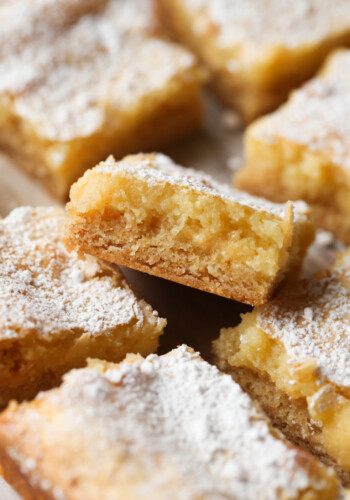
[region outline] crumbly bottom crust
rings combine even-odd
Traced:
[[[10,457],[7,453],[0,449],[0,474],[11,486],[20,496],[24,500],[55,500],[53,496],[49,492],[45,492],[37,487],[31,486],[25,477],[20,471],[18,467]]]
[[[167,252],[165,248],[161,250],[150,247],[138,250],[136,256],[132,248],[132,237],[129,233],[123,238],[122,229],[118,230],[118,241],[126,240],[117,247],[113,240],[100,235],[110,234],[117,228],[112,220],[109,231],[107,225],[103,223],[103,228],[89,220],[80,224],[76,219],[73,219],[66,234],[65,242],[68,249],[75,250],[79,253],[92,255],[104,260],[115,263],[188,286],[253,305],[260,305],[266,302],[280,277],[276,277],[275,281],[266,281],[254,271],[243,266],[237,266],[233,278],[225,280],[224,272],[221,279],[208,273],[190,272],[189,269],[194,269],[195,257],[191,252],[187,254],[181,248],[177,251],[173,249]],[[87,230],[87,226],[92,229]]]
[[[262,408],[271,420],[274,426],[278,428],[285,436],[289,440],[296,445],[308,451],[328,466],[332,466],[336,471],[345,488],[350,486],[350,471],[347,471],[338,465],[325,449],[323,442],[321,429],[311,418],[307,408],[307,404],[305,398],[293,399],[283,392],[273,383],[268,375],[262,376],[247,368],[243,367],[236,367],[228,366],[227,362],[219,360],[218,364],[225,372],[230,374],[235,381],[239,383],[243,390],[249,394],[254,400],[258,401]]]
[[[11,400],[23,401],[32,399],[37,394],[41,391],[50,389],[60,384],[62,375],[68,370],[63,368],[55,372],[51,370],[48,370],[36,378],[29,378],[25,381],[20,383],[17,387],[10,385],[4,384],[0,386],[0,411],[4,409]]]
[[[345,244],[350,245],[350,215],[342,213],[336,209],[332,207],[322,205],[310,204],[311,210],[311,217],[313,221],[316,226],[331,232],[339,239],[345,243]]]

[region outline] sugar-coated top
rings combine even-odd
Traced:
[[[20,462],[23,471],[31,474],[32,482],[45,482],[46,489],[56,491],[56,500],[66,500],[65,490],[56,487],[56,462],[60,460],[60,478],[63,484],[69,483],[69,478],[76,478],[81,498],[94,498],[94,487],[98,488],[99,496],[107,500],[117,498],[124,484],[131,498],[157,499],[164,498],[183,500],[197,499],[218,500],[271,500],[283,498],[296,498],[300,492],[310,488],[324,488],[317,480],[317,466],[311,457],[276,437],[267,418],[256,407],[230,376],[222,374],[184,345],[164,356],[132,357],[121,364],[75,370],[66,375],[60,388],[40,395],[32,405],[19,409],[14,421],[9,420],[11,428],[7,431],[10,435],[16,427],[22,437],[10,450],[12,457]],[[28,446],[35,441],[29,465],[22,447],[24,441]],[[51,466],[52,475],[46,475],[41,472]]]
[[[101,128],[112,114],[114,125],[118,123],[118,113],[140,103],[141,99],[162,88],[172,78],[195,66],[195,58],[182,48],[153,37],[156,31],[150,0],[25,0],[13,0],[0,7],[0,71],[2,75],[0,83],[0,95],[16,114],[32,123],[38,135],[54,141],[68,141],[77,137],[88,136]],[[11,104],[5,96],[14,96],[15,100]]]
[[[226,184],[222,184],[218,182],[210,176],[200,171],[177,165],[168,157],[159,153],[157,154],[144,154],[128,156],[121,161],[117,162],[111,157],[104,162],[100,163],[94,170],[97,172],[112,175],[117,175],[121,170],[126,173],[141,179],[151,184],[166,183],[188,188],[208,194],[214,195],[251,208],[255,210],[272,214],[280,218],[284,218],[286,213],[287,205],[274,203],[262,198],[255,197],[243,191],[235,189]],[[294,202],[293,205],[296,218],[304,217],[308,210],[307,205],[302,202]]]
[[[191,14],[196,15],[193,27],[194,31],[199,34],[215,34],[217,43],[223,48],[236,48],[249,54],[260,53],[272,46],[284,46],[290,49],[295,49],[304,45],[315,44],[348,31],[350,27],[350,14],[347,0],[214,0],[181,0],[183,5]]]
[[[22,207],[16,209],[5,219],[0,222],[0,340],[19,337],[33,334],[49,338],[61,332],[78,332],[82,335],[94,335],[107,334],[119,325],[125,325],[144,321],[144,314],[138,299],[130,289],[116,266],[113,270],[104,267],[94,258],[79,259],[75,254],[66,252],[62,242],[64,212],[58,208],[36,208]],[[158,316],[154,313],[155,325],[159,320]]]
[[[286,287],[269,303],[259,309],[257,324],[273,337],[282,341],[292,362],[298,363],[311,359],[315,360],[319,377],[324,381],[329,381],[339,386],[350,387],[350,252],[346,252],[330,271],[324,273],[323,277],[302,280],[293,286]]]
[[[350,168],[350,123],[348,119],[350,112],[350,51],[344,50],[335,53],[329,60],[323,73],[318,77],[311,80],[300,89],[294,92],[287,103],[274,113],[260,120],[248,130],[248,135],[259,140],[273,143],[281,139],[307,147],[309,150],[320,153],[330,161],[340,166]]]

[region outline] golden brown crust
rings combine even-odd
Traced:
[[[24,500],[55,500],[55,499],[50,492],[45,492],[37,487],[32,487],[25,476],[21,473],[19,469],[15,463],[5,451],[0,447],[0,468],[2,469],[2,473],[3,477],[20,496]]]
[[[219,280],[209,274],[206,276],[200,276],[191,275],[189,272],[183,273],[180,268],[177,269],[171,265],[171,257],[159,264],[155,264],[151,265],[147,264],[148,256],[143,259],[140,253],[140,259],[130,258],[130,253],[121,249],[116,247],[112,247],[111,242],[106,241],[105,246],[94,247],[94,243],[87,241],[85,228],[79,231],[77,224],[67,235],[65,241],[68,249],[76,250],[79,241],[79,251],[82,255],[89,254],[113,262],[117,262],[121,265],[169,280],[204,291],[252,305],[260,305],[266,302],[270,296],[272,291],[275,287],[275,283],[269,284],[263,283],[257,284],[257,277],[256,273],[245,268],[237,268],[234,276],[230,282],[225,282],[223,278]]]
[[[311,217],[316,227],[320,227],[327,230],[331,232],[338,238],[346,244],[350,246],[350,220],[349,216],[346,216],[341,212],[337,210],[333,207],[313,204],[311,202],[310,207],[311,211],[310,212]]]
[[[36,376],[32,373],[25,373],[24,369],[21,370],[21,376],[19,377],[15,372],[9,375],[9,383],[2,377],[1,383],[0,404],[0,411],[4,409],[11,400],[23,401],[32,399],[37,394],[41,391],[47,390],[60,384],[62,375],[72,367],[68,364],[62,366],[47,370],[43,372],[38,372]],[[78,365],[83,366],[86,364],[85,360],[81,360]]]

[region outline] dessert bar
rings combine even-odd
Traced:
[[[347,0],[266,0],[155,0],[161,20],[179,40],[190,47],[210,70],[212,77],[212,84],[218,95],[227,105],[236,109],[247,123],[261,114],[271,111],[288,98],[289,92],[314,75],[332,48],[350,45],[350,12]]]
[[[174,281],[243,302],[255,305],[265,302],[286,273],[298,271],[303,256],[313,237],[313,228],[308,220],[305,204],[292,204],[280,205],[268,202],[221,184],[201,172],[175,165],[169,157],[159,154],[129,156],[117,163],[111,158],[88,171],[71,189],[71,201],[68,205],[69,220],[65,240],[68,248]]]
[[[43,182],[58,197],[66,199],[71,185],[85,170],[112,153],[119,157],[129,153],[163,147],[174,140],[185,137],[200,127],[202,118],[200,87],[204,75],[194,56],[179,46],[165,40],[157,28],[150,0],[19,0],[0,4],[0,22],[2,27],[0,35],[0,71],[2,76],[0,84],[0,149],[10,155],[20,165]]]
[[[350,485],[350,430],[349,426],[350,408],[350,251],[340,256],[333,267],[310,278],[285,284],[272,301],[244,315],[240,325],[235,328],[223,329],[214,347],[219,367],[232,375],[251,396],[259,402],[275,426],[282,430],[288,439],[310,451],[326,463],[335,466],[345,484]]]
[[[274,430],[266,417],[232,379],[204,361],[189,348],[182,346],[164,356],[151,355],[145,359],[140,356],[130,355],[119,365],[93,360],[87,368],[72,371],[65,375],[61,387],[41,394],[32,402],[19,405],[14,402],[0,417],[0,462],[6,479],[22,496],[23,500],[76,500],[117,499],[150,500],[178,499],[199,500],[257,500],[327,500],[338,498],[338,483],[334,471],[320,464],[307,453],[289,444]]]
[[[234,179],[235,186],[256,195],[265,197],[276,202],[303,199],[310,205],[312,217],[316,225],[334,233],[338,238],[349,244],[350,238],[350,129],[348,117],[350,112],[350,50],[341,50],[330,56],[319,75],[292,94],[288,102],[274,113],[257,121],[248,128],[245,134],[245,165],[236,175]]]
[[[137,298],[116,266],[107,265],[90,256],[80,260],[74,253],[68,253],[62,244],[62,234],[65,217],[63,210],[56,208],[35,208],[23,207],[14,210],[5,220],[0,220],[0,409],[12,398],[19,400],[31,398],[40,390],[58,384],[62,373],[72,368],[84,365],[87,357],[94,356],[113,361],[119,361],[129,352],[148,354],[156,350],[159,336],[165,325],[165,321],[143,301]]]

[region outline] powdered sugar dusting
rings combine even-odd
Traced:
[[[327,66],[327,71],[319,77],[315,78],[293,93],[287,104],[274,113],[259,122],[249,130],[249,134],[254,137],[272,143],[276,142],[281,138],[306,147],[312,151],[319,152],[335,164],[343,167],[350,168],[350,124],[348,118],[350,111],[350,51],[342,51],[334,55]]]
[[[271,336],[282,341],[289,355],[291,362],[299,363],[314,358],[320,377],[325,381],[329,381],[344,387],[350,387],[350,254],[346,253],[340,263],[322,277],[303,280],[294,285],[287,288],[268,304],[260,308],[258,316],[258,325]]]
[[[260,211],[275,215],[280,218],[284,218],[286,211],[286,204],[279,204],[268,201],[264,199],[255,197],[243,191],[232,188],[228,185],[222,184],[218,182],[210,176],[197,170],[176,165],[170,158],[162,154],[154,154],[150,155],[136,155],[130,156],[120,162],[116,162],[111,158],[95,167],[95,171],[110,175],[117,174],[119,170],[151,183],[167,183],[187,187],[204,193],[211,194]],[[308,209],[306,204],[294,204],[296,208],[295,213],[296,218],[304,217]]]
[[[0,69],[2,76],[0,83],[0,91],[5,107],[9,105],[15,114],[34,126],[37,135],[56,141],[68,141],[77,137],[87,136],[99,130],[111,117],[115,126],[124,109],[140,103],[141,99],[162,88],[176,75],[181,75],[196,65],[194,57],[182,48],[153,37],[155,29],[150,0],[35,0],[30,2],[20,1],[4,3],[0,10],[0,21],[3,28],[0,34]],[[9,104],[9,97],[16,98]]]
[[[23,409],[19,421],[26,422],[27,434],[39,429],[37,445],[33,450],[34,457],[42,454],[40,436],[44,435],[44,444],[49,450],[56,449],[57,443],[74,442],[76,451],[85,461],[76,460],[67,473],[80,479],[81,495],[97,482],[101,498],[116,498],[118,491],[119,470],[138,470],[133,482],[138,498],[172,498],[182,500],[201,498],[211,499],[272,500],[281,498],[281,490],[286,494],[282,498],[296,498],[299,492],[311,487],[322,489],[325,485],[311,471],[314,465],[306,454],[276,438],[273,434],[268,421],[230,376],[221,374],[216,368],[203,361],[184,345],[167,355],[160,357],[152,355],[144,360],[140,358],[110,368],[104,373],[91,369],[75,370],[66,375],[61,388],[39,396],[39,408],[48,404],[50,421],[45,420],[45,410]],[[65,453],[64,447],[60,467],[70,467],[69,447]],[[55,477],[49,478],[54,488]],[[55,456],[50,452],[50,461]]]
[[[65,249],[62,242],[62,227],[64,220],[64,212],[57,208],[37,208],[22,207],[15,210],[5,219],[0,222],[0,339],[17,337],[34,331],[38,335],[49,337],[63,331],[80,332],[81,335],[94,335],[107,334],[119,325],[125,325],[144,321],[144,315],[137,299],[119,272],[105,269],[93,258],[80,259],[74,254],[69,254]],[[156,314],[153,321],[158,322]]]
[[[261,54],[272,45],[279,47],[283,46],[292,49],[305,45],[317,44],[329,37],[334,37],[349,31],[350,18],[347,0],[220,0],[182,0],[182,4],[192,14],[196,16],[193,30],[199,34],[215,33],[218,45],[224,48],[233,48],[238,46],[240,51],[246,51],[249,56]]]

